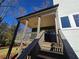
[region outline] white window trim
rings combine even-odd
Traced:
[[[77,27],[76,24],[76,23],[74,19],[73,15],[79,14],[79,12],[74,12],[76,13],[69,14],[68,16],[71,27],[67,28],[62,28],[61,17],[66,17],[64,16],[59,17],[59,21],[60,29],[64,30],[75,29],[79,29],[78,25]],[[72,19],[72,20],[71,21],[71,19]]]
[[[60,18],[60,25],[61,29],[63,29],[63,30],[72,28],[71,24],[69,19],[68,19],[71,27],[63,28],[62,28],[61,16]],[[68,18],[70,17],[68,16],[67,16]],[[65,17],[64,15],[63,17]]]
[[[73,15],[77,15],[75,14],[72,15],[76,28],[79,28],[79,26],[76,25],[76,22]],[[78,12],[77,14],[79,14]]]

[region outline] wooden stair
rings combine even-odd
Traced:
[[[46,51],[42,50],[41,49],[39,53],[36,57],[36,59],[65,59],[64,56],[64,55],[53,53]]]
[[[36,59],[66,59],[62,57],[65,55],[63,53],[63,49],[61,48],[63,48],[60,44],[60,46],[56,43],[52,42],[54,43],[46,42],[41,42],[40,44],[39,42],[40,48],[40,52],[39,53],[36,57]]]
[[[39,58],[37,59],[57,59],[52,57],[51,57],[39,54],[37,57]]]
[[[39,44],[41,49],[41,50],[51,52],[52,53],[63,54],[63,45],[61,44],[60,46],[56,43],[44,42],[43,42]]]

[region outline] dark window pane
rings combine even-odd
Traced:
[[[77,27],[79,27],[79,14],[75,14],[77,15],[73,15],[75,22]]]
[[[71,27],[69,20],[69,19],[66,15],[65,17],[61,17],[62,28],[66,28]]]

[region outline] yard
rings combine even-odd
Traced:
[[[0,48],[0,59],[5,59],[6,56],[8,51],[8,47],[2,47],[4,48]],[[11,56],[13,56],[18,53],[19,49],[18,48],[20,47],[13,47],[11,54]]]

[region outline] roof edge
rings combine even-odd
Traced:
[[[50,7],[44,9],[34,12],[28,14],[17,18],[15,19],[18,19],[29,16],[33,14],[40,13],[38,12],[44,11],[49,9],[54,8],[59,6],[59,4],[55,4],[57,5],[54,5]]]

